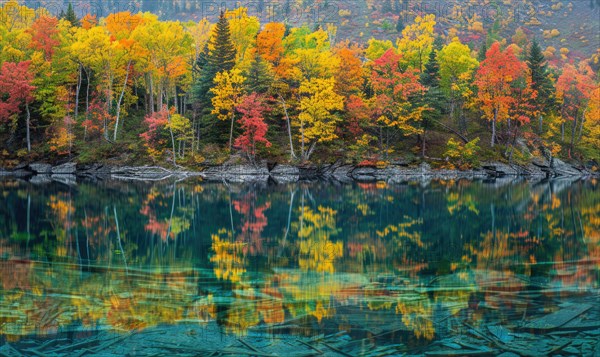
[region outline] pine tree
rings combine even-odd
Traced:
[[[484,61],[486,59],[486,55],[488,47],[487,46],[487,42],[483,42],[478,52],[477,59],[480,62]]]
[[[435,50],[432,50],[429,55],[429,61],[425,66],[424,70],[421,74],[420,81],[425,87],[439,87],[440,78],[440,74],[439,72],[440,68],[437,59],[437,55]]]
[[[421,138],[421,153],[423,157],[425,157],[426,151],[426,132],[432,127],[433,121],[437,121],[442,115],[444,99],[443,93],[440,87],[440,80],[441,80],[439,64],[437,60],[437,50],[432,50],[429,55],[429,60],[425,66],[423,71],[420,76],[420,83],[428,89],[424,94],[421,99],[428,110],[423,113],[423,118],[422,122],[423,134]]]
[[[72,24],[72,26],[80,26],[80,24],[79,20],[76,15],[74,11],[74,9],[71,3],[69,3],[68,6],[67,11],[64,16],[64,18]]]
[[[192,90],[198,106],[204,110],[210,107],[212,95],[210,89],[213,85],[213,81],[217,73],[231,70],[235,64],[236,51],[232,41],[228,22],[223,11],[221,13],[219,20],[215,27],[214,33],[210,40],[210,44],[206,45],[195,63],[195,69],[198,75]],[[209,51],[210,46],[213,50]]]
[[[246,77],[247,77],[246,84],[247,88],[250,93],[254,93],[263,94],[267,93],[271,87],[273,77],[270,72],[268,64],[264,60],[258,53],[256,53],[247,72]]]
[[[402,16],[403,15],[399,15],[398,20],[396,24],[396,31],[399,33],[401,33],[403,29],[404,31],[405,25],[403,21]]]
[[[208,61],[216,70],[216,72],[229,71],[235,66],[236,51],[231,38],[230,28],[228,21],[225,17],[225,13],[222,11],[220,15],[218,23],[215,26],[215,31],[213,36],[210,41],[210,46],[215,49],[209,54]]]
[[[541,112],[546,111],[554,105],[554,87],[549,75],[547,63],[538,42],[534,39],[527,56],[527,63],[531,78],[531,85],[533,90],[537,91],[537,95],[532,104]],[[541,133],[543,124],[542,119],[542,115],[539,116],[539,130]]]

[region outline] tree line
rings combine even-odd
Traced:
[[[494,37],[481,43],[463,42],[459,37],[437,33],[435,15],[419,16],[404,28],[396,42],[372,39],[365,44],[336,41],[337,28],[331,24],[290,28],[284,23],[261,23],[244,8],[223,11],[215,25],[204,19],[198,22],[161,21],[155,14],[122,12],[99,19],[89,14],[78,20],[71,6],[57,19],[42,9],[33,10],[9,0],[0,10],[0,135],[3,139],[1,158],[4,163],[24,160],[74,158],[83,161],[98,161],[111,156],[129,154],[131,160],[187,165],[224,161],[237,154],[253,163],[262,158],[298,162],[344,159],[358,164],[384,164],[400,157],[421,157],[460,167],[474,166],[481,157],[523,162],[535,156],[560,156],[578,159],[597,159],[600,155],[600,90],[594,60],[548,62],[547,53],[533,38],[517,43]]]

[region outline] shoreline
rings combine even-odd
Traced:
[[[273,181],[278,184],[310,180],[333,180],[343,183],[384,181],[390,183],[396,183],[419,179],[439,179],[443,180],[464,179],[522,178],[529,179],[574,178],[586,178],[599,177],[600,173],[566,163],[558,159],[554,159],[551,165],[543,163],[532,163],[527,166],[513,165],[497,162],[484,163],[478,168],[470,170],[444,169],[434,169],[428,164],[424,162],[417,166],[412,166],[401,164],[391,164],[385,167],[361,166],[338,164],[296,166],[288,164],[226,164],[203,167],[200,171],[181,169],[170,169],[159,166],[114,166],[102,164],[80,165],[70,162],[55,166],[45,163],[21,164],[11,170],[0,169],[0,177],[12,177],[26,179],[33,183],[44,183],[56,181],[74,185],[78,180],[119,180],[160,181],[172,178],[180,179],[199,177],[208,182],[217,182],[236,183]]]

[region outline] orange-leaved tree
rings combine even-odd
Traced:
[[[499,43],[495,41],[486,53],[486,59],[482,62],[475,76],[475,84],[478,89],[478,101],[481,105],[485,117],[492,122],[492,131],[491,146],[494,147],[496,140],[496,127],[498,123],[508,121],[511,109],[513,109],[517,103],[517,97],[514,95],[520,80],[526,75],[526,65],[517,58],[510,47],[503,51],[500,47]]]

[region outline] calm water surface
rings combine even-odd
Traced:
[[[271,355],[292,348],[308,355],[380,355],[483,348],[491,348],[491,355],[499,351],[497,343],[543,335],[549,342],[538,351],[548,353],[560,341],[577,338],[584,342],[563,348],[578,348],[582,355],[593,352],[600,314],[600,185],[597,181],[499,182],[454,181],[400,184],[366,183],[339,185],[324,182],[283,185],[236,185],[208,184],[193,180],[160,183],[114,182],[34,185],[23,181],[0,180],[0,340],[4,353],[87,355],[106,352],[140,355],[225,353],[247,355],[249,350]],[[540,329],[527,328],[539,318],[562,311],[575,315],[567,321],[580,327]],[[490,325],[507,333],[493,334]]]

